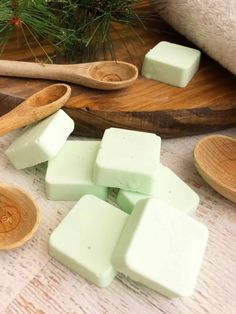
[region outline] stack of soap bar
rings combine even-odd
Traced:
[[[9,147],[6,151],[6,154],[16,169],[21,169],[33,166],[40,163],[47,161],[55,156],[60,150],[64,144],[66,140],[74,128],[74,122],[63,110],[59,110],[54,114],[43,120],[37,123],[25,128],[22,133]]]
[[[115,268],[132,279],[141,283],[170,298],[181,296],[190,296],[193,291],[197,277],[202,261],[208,236],[208,231],[206,227],[192,218],[156,199],[151,198],[140,200],[136,205],[125,226],[112,257],[112,262]]]
[[[164,41],[159,43],[146,54],[145,57],[142,70],[142,75],[148,78],[153,79],[169,84],[180,87],[185,87],[192,78],[197,71],[199,67],[200,59],[200,51],[198,50],[183,46]]]
[[[111,128],[106,130],[103,136],[94,167],[94,172],[93,179],[96,184],[110,187],[114,187],[143,193],[150,194],[155,191],[156,177],[156,173],[160,165],[160,151],[161,141],[160,137],[155,134],[121,129],[117,128]]]
[[[95,185],[92,179],[93,168],[97,153],[100,145],[100,141],[77,141],[67,141],[56,157],[55,157],[49,161],[45,180],[47,197],[52,200],[79,200],[81,196],[88,194],[92,194],[102,199],[107,199],[107,187]]]
[[[64,219],[50,236],[49,245],[49,254],[71,269],[77,272],[87,279],[101,287],[108,286],[117,273],[111,263],[111,258],[113,251],[128,217],[124,212],[92,195],[85,195],[80,200]]]
[[[165,202],[169,205],[178,209],[187,214],[191,214],[194,213],[198,206],[199,202],[199,196],[183,181],[172,171],[167,167],[161,165],[157,173],[156,186],[155,192],[152,196]],[[129,214],[131,213],[135,205],[140,199],[146,198],[149,196],[144,194],[128,191],[123,190],[119,190],[116,201],[120,208]]]

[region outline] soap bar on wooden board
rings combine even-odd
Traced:
[[[104,133],[95,163],[94,170],[93,179],[96,184],[111,187],[121,188],[127,190],[150,194],[154,192],[155,188],[156,173],[160,165],[160,154],[161,138],[155,134],[128,130],[116,128],[109,128]]]
[[[156,183],[156,187],[155,191],[152,196],[165,202],[169,205],[175,208],[180,210],[184,213],[189,214],[193,214],[196,210],[199,204],[199,197],[196,192],[195,192],[169,168],[161,165],[156,175],[157,176]],[[149,195],[124,190],[120,189],[118,193],[116,201],[120,208],[130,215],[136,203],[141,199],[147,198]]]
[[[128,215],[122,211],[108,203],[92,195],[84,195],[79,201],[71,210],[51,235],[49,241],[49,254],[60,262],[66,266],[100,287],[104,287],[110,284],[117,273],[111,263],[111,258],[113,251],[122,231],[127,219]]]
[[[88,194],[92,194],[102,199],[107,199],[107,187],[96,185],[92,180],[92,176],[94,164],[100,144],[100,141],[71,140],[66,142],[56,157],[50,160],[48,164],[45,180],[47,197],[52,200],[79,200],[81,196]]]
[[[199,67],[201,54],[199,50],[164,41],[162,41],[150,50],[145,56],[143,65],[142,70],[142,75],[149,79],[153,79],[172,85],[179,87],[185,87],[189,82],[197,71]]]
[[[9,159],[16,169],[21,169],[33,166],[38,164],[49,160],[54,157],[58,153],[73,130],[74,128],[74,122],[64,111],[60,109],[59,111],[41,121],[27,127],[23,131],[8,148],[5,153]]]
[[[114,266],[118,271],[170,298],[188,296],[192,294],[196,283],[197,277],[202,261],[208,237],[208,230],[205,226],[191,217],[169,206],[165,203],[153,198],[140,200],[136,205],[134,209],[127,221],[112,257],[112,262]]]

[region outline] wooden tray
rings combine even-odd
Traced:
[[[207,132],[230,127],[236,124],[236,78],[226,70],[203,54],[199,72],[195,76],[186,88],[179,88],[160,83],[156,81],[146,79],[140,76],[138,80],[132,87],[118,91],[98,91],[73,85],[73,96],[66,106],[65,110],[74,120],[76,124],[75,134],[90,137],[101,137],[105,128],[112,126],[154,132],[164,137],[173,137]],[[117,53],[117,59],[135,63],[141,70],[144,54],[160,40],[166,40],[191,46],[184,38],[172,31],[171,34],[159,34],[155,32],[149,32],[139,31],[144,43],[140,41],[133,32],[127,30],[119,33],[115,31],[115,45]],[[52,82],[44,81],[1,77],[0,82],[0,116],[18,104],[25,98]],[[1,59],[24,60],[30,60],[30,54],[26,46],[22,46],[17,51],[13,40],[8,47]],[[43,52],[39,49],[35,49],[37,56]]]

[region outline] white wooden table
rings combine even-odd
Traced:
[[[173,170],[199,194],[201,201],[195,218],[209,227],[209,240],[205,256],[194,294],[189,298],[169,300],[149,289],[131,281],[119,275],[108,288],[99,288],[91,284],[50,257],[47,252],[47,243],[50,234],[74,204],[74,202],[55,202],[46,200],[44,189],[44,173],[42,165],[23,171],[18,171],[13,168],[4,155],[4,151],[15,137],[18,132],[14,132],[0,139],[0,181],[12,183],[20,186],[32,194],[41,207],[42,219],[40,227],[35,237],[20,249],[9,251],[0,251],[0,313],[38,313],[42,314],[71,313],[109,313],[113,314],[120,313],[147,314],[151,313],[182,314],[206,313],[217,314],[236,314],[236,206],[212,190],[201,178],[197,173],[193,164],[193,147],[202,136],[196,136],[178,139],[162,140],[162,163]],[[236,136],[236,128],[218,133]]]

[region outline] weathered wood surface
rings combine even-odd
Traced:
[[[75,134],[93,137],[100,137],[105,128],[112,126],[155,132],[165,137],[179,136],[202,133],[232,126],[236,124],[236,78],[203,54],[200,69],[186,88],[179,88],[160,83],[156,81],[146,79],[140,76],[137,82],[131,87],[118,91],[98,91],[73,85],[73,96],[67,104],[66,111],[76,122]],[[135,63],[141,69],[145,53],[160,40],[167,40],[182,44],[191,45],[182,37],[173,32],[169,34],[159,34],[153,31],[147,32],[139,31],[144,43],[140,42],[132,31],[127,30],[119,33],[114,30],[114,44],[117,54],[117,59]],[[0,115],[11,108],[22,100],[50,83],[45,81],[10,78],[0,77]],[[22,43],[18,50],[12,40],[1,59],[24,60],[31,60],[30,54],[26,46]],[[42,49],[35,48],[35,55],[42,56]],[[3,94],[13,96],[5,100]],[[46,47],[49,51],[51,47]]]
[[[82,313],[91,314],[100,313],[119,314],[153,314],[202,314],[206,313],[215,314],[235,314],[236,302],[236,206],[215,192],[201,179],[193,165],[193,149],[196,143],[203,136],[197,136],[175,139],[169,139],[163,140],[162,145],[161,161],[175,172],[199,194],[201,201],[195,217],[198,220],[206,224],[209,229],[209,240],[204,260],[201,269],[194,294],[188,298],[169,300],[149,289],[133,282],[119,275],[109,287],[101,289],[91,284],[50,257],[47,252],[47,243],[50,234],[74,204],[74,202],[55,202],[46,200],[44,189],[44,166],[39,166],[23,171],[14,170],[3,153],[18,132],[13,132],[0,139],[0,181],[17,184],[30,193],[40,205],[42,217],[42,221],[38,231],[32,240],[21,248],[7,252],[0,252],[0,313],[7,314],[39,314],[63,314]],[[236,136],[236,128],[220,133],[232,136]]]

